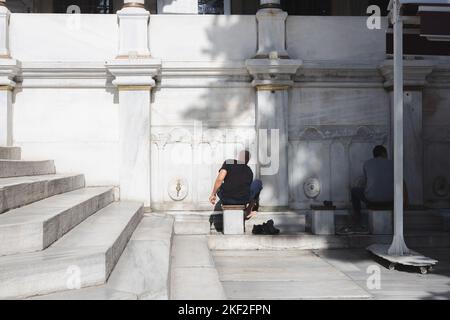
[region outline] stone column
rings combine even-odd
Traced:
[[[14,78],[17,74],[19,70],[19,65],[18,61],[11,58],[9,47],[9,24],[10,12],[5,4],[6,0],[0,0],[0,146],[12,146],[13,142],[13,115],[12,96],[15,85]]]
[[[119,20],[120,35],[119,44],[119,55],[115,60],[107,62],[106,67],[115,78],[112,83],[118,88],[119,106],[119,134],[120,156],[120,200],[142,201],[146,207],[150,207],[150,111],[151,91],[155,84],[154,78],[159,74],[161,65],[160,60],[150,58],[148,31],[149,12],[144,9],[144,1],[125,1],[124,8],[117,13]]]
[[[8,8],[6,6],[6,0],[0,0],[0,58],[5,59],[6,57],[6,59],[10,58],[9,41],[9,26],[10,12]]]
[[[429,61],[419,60],[404,60],[404,119],[403,123],[404,127],[404,177],[408,190],[409,202],[411,205],[420,206],[424,204],[424,176],[423,129],[422,121],[423,107],[422,95],[423,89],[427,82],[426,79],[433,69],[433,63]],[[391,111],[394,104],[393,83],[393,61],[386,61],[381,65],[380,70],[385,79],[385,88],[389,91],[391,104]],[[392,111],[391,113],[391,127],[393,126]],[[391,146],[393,145],[391,140]]]
[[[261,195],[261,203],[263,206],[275,209],[288,207],[289,203],[288,158],[288,92],[293,84],[292,77],[300,66],[302,61],[288,59],[284,60],[280,59],[252,59],[247,61],[247,68],[254,79],[252,84],[256,89],[257,96],[256,119],[258,160],[257,171],[257,175],[263,181],[264,187],[264,191]]]
[[[256,90],[256,100],[257,104],[256,111],[257,149],[257,170],[256,175],[263,181],[264,189],[261,195],[261,203],[263,207],[276,209],[288,207],[289,203],[288,154],[288,114],[289,90],[293,84],[293,77],[302,63],[300,60],[291,60],[288,56],[285,43],[285,25],[287,13],[281,10],[279,0],[261,0],[260,10],[256,14],[258,25],[258,50],[254,59],[246,60],[247,69],[254,79],[252,83]]]

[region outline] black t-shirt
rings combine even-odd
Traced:
[[[250,190],[251,184],[253,180],[253,173],[249,166],[240,162],[239,164],[237,160],[226,160],[220,170],[224,169],[228,172],[222,185],[223,198],[230,199],[237,201],[241,201],[245,202],[249,200],[250,194]]]

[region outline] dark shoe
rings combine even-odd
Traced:
[[[339,235],[365,235],[369,234],[369,231],[367,229],[367,228],[360,226],[348,226],[350,227],[345,227],[340,229],[337,233]]]
[[[369,234],[369,230],[365,227],[361,226],[355,226],[353,229],[354,234],[357,235],[367,235]]]
[[[278,235],[280,232],[280,230],[274,227],[274,221],[272,220],[270,220],[263,224],[263,226],[265,234],[272,235]]]
[[[263,226],[261,225],[254,225],[253,227],[252,234],[256,235],[260,235],[264,234],[263,231]]]
[[[338,235],[353,235],[354,233],[353,227],[344,227],[342,228],[335,233]]]

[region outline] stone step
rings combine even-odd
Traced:
[[[23,176],[45,175],[50,174],[55,174],[55,166],[53,160],[33,161],[11,160],[0,160],[0,178],[16,177]]]
[[[352,235],[348,236],[328,235],[313,235],[304,233],[295,235],[278,235],[274,236],[266,235],[257,236],[251,235],[226,236],[220,235],[214,235],[208,236],[208,243],[211,250],[284,250],[288,249],[303,250],[328,249],[344,249],[365,248],[372,244],[388,244],[392,243],[392,236],[386,235]],[[415,248],[450,248],[450,233],[437,232],[425,233],[409,234],[405,235],[405,240],[408,246]]]
[[[109,187],[98,187],[96,188],[86,188],[50,197],[20,208],[14,209],[0,215],[0,256],[20,253],[38,251],[46,248],[88,217],[109,204],[114,200],[113,188]]]
[[[421,230],[429,232],[430,231],[444,231],[444,218],[433,211],[405,211],[404,216],[404,224],[405,230],[412,231],[421,231]],[[336,230],[348,225],[350,220],[349,216],[346,214],[335,214],[335,220]],[[363,219],[367,219],[366,213],[363,211]]]
[[[306,224],[306,213],[293,212],[287,211],[289,212],[259,212],[258,215],[245,222],[245,229],[247,234],[251,234],[254,225],[260,225],[270,220],[274,220],[274,226],[279,229],[281,234],[287,234],[305,232]]]
[[[0,147],[0,159],[7,160],[20,160],[21,158],[21,149],[18,147]]]
[[[85,182],[84,175],[65,175],[60,174],[56,175],[46,175],[19,177],[7,178],[0,178],[0,213],[22,206],[59,194],[82,188],[85,186]]]
[[[145,214],[143,218],[134,232],[110,276],[106,284],[99,286],[61,292],[28,298],[32,300],[130,300],[167,300],[169,296],[170,270],[170,258],[173,234],[173,227],[174,221],[173,217],[162,214],[153,214]]]
[[[105,283],[120,257],[130,238],[143,216],[143,204],[134,202],[116,202],[104,208],[88,218],[46,250],[39,252],[20,254],[0,257],[0,299],[23,298],[68,290],[100,285]]]
[[[175,212],[169,213],[175,217],[175,234],[180,235],[204,235],[218,232],[222,232],[223,224],[223,217],[222,212],[217,211],[215,212],[206,212],[202,213],[198,212]],[[251,233],[254,225],[263,223],[273,219],[275,227],[279,229],[283,233],[296,233],[305,231],[306,223],[306,214],[293,211],[286,211],[282,212],[259,212],[257,216],[245,222],[246,233]]]

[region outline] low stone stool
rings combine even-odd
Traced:
[[[335,220],[334,216],[335,212],[334,208],[326,207],[312,207],[311,220],[311,230],[313,234],[320,235],[335,235]]]
[[[244,213],[245,205],[222,205],[223,215],[223,233],[226,235],[242,235],[245,233],[244,218]]]
[[[389,235],[393,234],[393,214],[392,210],[388,209],[370,209],[369,207],[368,214],[368,225],[370,233],[376,235]]]

